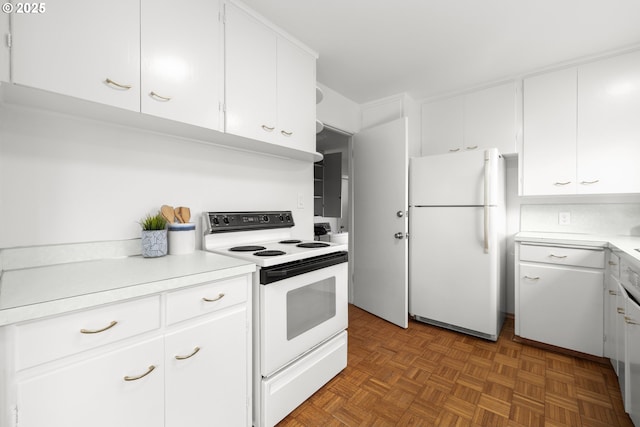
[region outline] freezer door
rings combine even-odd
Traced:
[[[482,150],[411,158],[409,169],[410,180],[409,187],[410,206],[477,206],[485,204],[485,192],[487,195],[487,205],[499,205],[503,191],[499,186],[504,186],[501,170],[503,161],[496,149]],[[485,176],[489,177],[485,188]]]
[[[484,209],[480,207],[432,207],[420,208],[410,207],[410,253],[409,310],[410,314],[489,335],[499,334],[498,326],[501,307],[500,264],[500,245],[495,220],[499,220],[499,215],[492,215],[489,230],[489,253],[484,252]],[[492,211],[499,208],[488,208]]]

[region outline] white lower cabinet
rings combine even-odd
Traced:
[[[619,279],[619,257],[609,251],[609,258],[607,268],[606,286],[604,296],[604,332],[605,336],[604,347],[604,357],[609,358],[615,372],[618,374],[618,343],[619,339],[617,331],[617,297],[620,284]]]
[[[165,339],[165,411],[166,415],[165,427],[234,426],[247,425],[247,391],[248,373],[246,368],[248,357],[245,320],[247,315],[247,307],[239,306],[229,310],[223,314],[201,323],[168,334]]]
[[[27,374],[17,382],[17,425],[21,427],[66,427],[77,426],[114,427],[162,426],[164,416],[162,412],[164,379],[163,368],[163,341],[161,336],[150,340],[114,351],[107,352],[103,355],[31,376]]]
[[[626,408],[629,413],[632,420],[636,426],[640,425],[640,306],[631,298],[626,299],[625,318],[625,322],[626,332],[628,385],[627,390]]]
[[[524,338],[601,357],[603,353],[603,297],[604,275],[602,267],[604,263],[604,251],[550,246],[518,244],[519,260],[517,282],[517,302],[516,321],[518,325],[516,333]]]
[[[206,283],[166,293],[0,328],[0,380],[0,404],[0,425],[10,427],[162,427],[251,426],[251,275]],[[37,342],[42,343],[41,356],[21,361],[25,354],[38,351]],[[50,351],[47,347],[56,347],[56,342],[62,344],[62,351]]]

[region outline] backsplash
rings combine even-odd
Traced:
[[[580,233],[640,236],[640,203],[608,203],[604,204],[521,204],[520,231],[534,231],[572,233]],[[560,224],[560,213],[569,213],[569,224]]]

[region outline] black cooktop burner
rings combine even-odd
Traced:
[[[289,240],[283,240],[278,243],[285,244],[295,244],[303,242],[301,240],[291,239]]]
[[[308,242],[306,243],[301,243],[296,245],[297,247],[306,248],[318,248],[330,246],[330,244],[321,242]]]
[[[264,257],[269,256],[275,256],[282,255],[286,254],[286,252],[277,250],[261,250],[263,251],[256,252],[252,255]]]
[[[264,246],[251,245],[249,246],[239,246],[230,248],[229,251],[242,252],[251,252],[260,251],[266,249]]]

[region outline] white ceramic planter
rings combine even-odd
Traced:
[[[143,257],[159,257],[167,255],[167,229],[162,230],[142,230],[141,234],[142,254]]]

